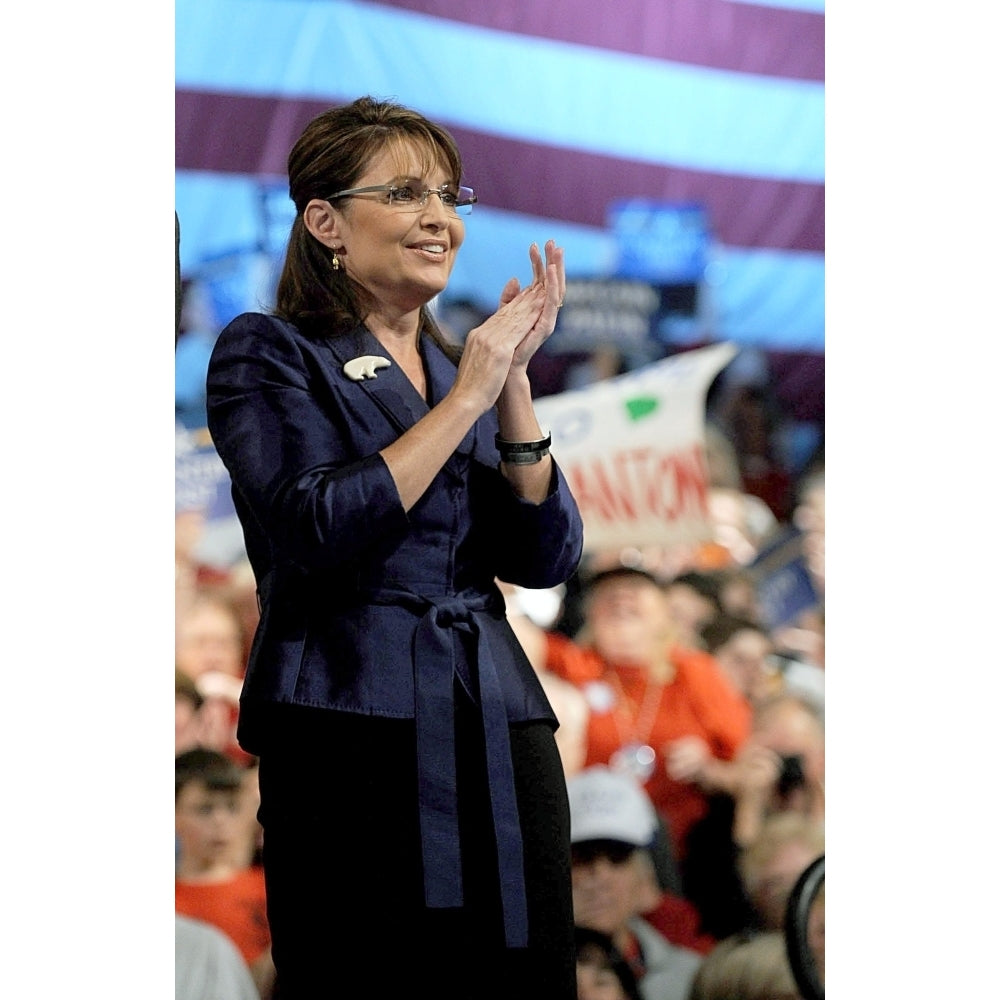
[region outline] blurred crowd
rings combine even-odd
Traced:
[[[709,396],[706,435],[713,537],[669,550],[636,547],[588,553],[572,581],[551,591],[529,591],[500,582],[511,621],[560,718],[559,741],[571,803],[572,870],[580,1000],[794,1000],[803,996],[785,948],[789,898],[803,874],[825,855],[825,581],[824,564],[825,484],[821,433],[796,457],[765,378],[721,382]],[[240,686],[258,614],[254,578],[243,558],[221,568],[199,560],[204,512],[178,509],[176,531],[176,883],[178,999],[280,1000],[270,956],[262,872],[255,761],[235,743]],[[203,404],[196,391],[212,338],[192,296],[178,343],[178,424],[203,427]],[[760,599],[765,579],[755,559],[771,539],[787,534],[813,600],[782,613]],[[821,983],[824,976],[824,918],[821,892],[808,918],[809,955]]]

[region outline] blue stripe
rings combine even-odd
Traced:
[[[715,271],[715,278],[708,282],[707,293],[712,300],[718,339],[732,340],[738,344],[776,350],[804,350],[821,352],[825,350],[825,270],[823,254],[721,247],[716,250],[710,272]]]
[[[817,83],[785,80],[690,66],[478,28],[451,21],[350,0],[176,0],[176,87],[340,101],[366,93],[396,98],[447,124],[563,147],[684,168],[819,183],[824,177],[824,85]]]
[[[716,318],[714,328],[717,338],[770,349],[823,351],[825,331],[824,255],[714,247],[705,290]],[[551,237],[566,248],[567,268],[571,276],[607,275],[615,257],[615,245],[608,231],[478,207],[467,224],[467,238],[460,252],[447,293],[449,299],[468,297],[486,307],[495,303],[506,280],[514,275],[527,284],[531,279],[527,251],[532,240],[541,243]],[[182,172],[176,176],[175,201],[181,224],[181,268],[188,277],[206,270],[204,262],[227,254],[248,253],[259,243],[261,210],[257,182],[252,177]],[[245,308],[260,308],[258,303],[248,302]]]
[[[729,0],[729,2],[746,4],[756,6],[769,7],[821,14],[825,13],[825,0]]]

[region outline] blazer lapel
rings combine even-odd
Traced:
[[[336,364],[338,377],[348,381],[370,397],[402,433],[428,412],[428,406],[387,350],[366,328],[362,327],[352,336],[333,339],[326,342]],[[355,381],[343,370],[348,361],[366,356],[384,359],[390,362],[389,367],[378,367],[374,378],[365,378]]]
[[[400,432],[404,432],[429,412],[429,406],[385,348],[366,328],[360,327],[355,335],[326,341],[336,364],[336,377],[349,381],[373,400]],[[451,388],[455,377],[455,365],[425,333],[421,343],[427,372],[429,398],[435,403],[441,400]],[[367,356],[385,359],[390,362],[389,367],[378,367],[375,378],[363,378],[354,382],[344,371],[344,365],[353,359]],[[474,454],[476,447],[476,425],[472,426],[444,466],[449,474],[462,477],[456,456],[461,455],[466,458]],[[480,457],[488,463],[489,457]]]

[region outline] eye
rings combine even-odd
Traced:
[[[412,185],[408,184],[394,187],[390,191],[392,201],[402,204],[407,204],[415,202],[419,200],[420,196],[418,192]]]
[[[457,206],[458,199],[457,194],[445,186],[441,189],[440,193],[441,199],[445,206],[452,208]]]

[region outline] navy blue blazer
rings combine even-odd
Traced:
[[[480,417],[412,510],[405,512],[389,471],[379,453],[430,409],[397,364],[378,370],[375,378],[354,381],[343,371],[346,362],[364,355],[388,356],[383,346],[363,327],[341,338],[311,339],[284,320],[252,312],[238,316],[219,334],[210,363],[207,384],[208,430],[232,481],[233,498],[257,584],[261,612],[242,693],[238,736],[245,750],[258,754],[267,744],[267,705],[289,704],[416,720],[428,905],[459,905],[461,898],[453,770],[453,688],[456,678],[481,707],[486,733],[494,814],[500,844],[519,838],[506,724],[534,719],[558,724],[536,675],[509,626],[495,578],[535,589],[563,583],[577,567],[582,551],[583,523],[563,475],[555,462],[549,495],[539,506],[519,499],[498,470],[495,409]],[[426,334],[422,339],[431,405],[441,399],[452,386],[457,368]],[[505,899],[509,941],[522,936],[516,931],[518,900]],[[520,863],[509,857],[500,869]]]

